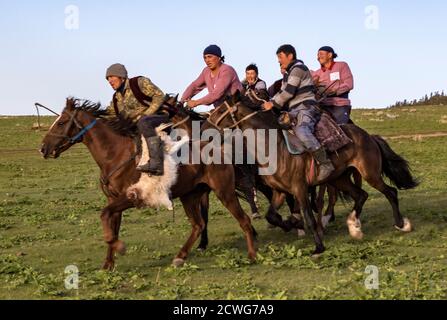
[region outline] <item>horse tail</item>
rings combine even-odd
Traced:
[[[413,189],[419,185],[419,181],[412,176],[411,170],[408,161],[393,151],[387,142],[381,137],[377,135],[372,135],[372,139],[376,142],[379,147],[381,151],[383,165],[382,166],[382,174],[389,178],[394,185],[400,190]]]

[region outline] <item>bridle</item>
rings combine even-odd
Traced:
[[[63,138],[65,143],[57,148],[61,149],[73,145],[77,143],[81,142],[85,134],[96,125],[98,119],[95,119],[87,125],[83,127],[76,118],[76,116],[79,110],[75,109],[73,113],[67,111],[63,111],[69,115],[70,115],[70,119],[66,126],[63,134],[49,133],[47,135]],[[79,132],[74,135],[70,137],[68,134],[69,130],[72,128],[73,124],[79,129]]]
[[[226,101],[223,104],[216,108],[206,120],[209,123],[214,127],[220,131],[224,129],[218,125],[230,114],[233,124],[231,126],[225,127],[228,129],[233,129],[235,128],[240,129],[239,125],[244,122],[248,120],[254,116],[265,111],[261,110],[255,111],[247,115],[239,120],[236,119],[235,114],[238,108],[236,103],[233,107]],[[268,101],[259,98],[253,90],[249,89],[246,94],[253,102],[257,101],[266,103]],[[221,109],[221,108],[225,107],[226,109],[214,123],[211,119],[214,113]]]

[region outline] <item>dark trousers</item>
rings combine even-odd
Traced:
[[[168,115],[163,115],[156,114],[152,115],[149,115],[141,117],[137,124],[140,133],[146,138],[153,137],[157,135],[156,131],[155,129],[162,124],[167,122],[170,120],[169,119]]]
[[[322,106],[323,109],[331,114],[337,123],[338,124],[345,124],[349,123],[350,119],[351,111],[352,107],[350,106]]]

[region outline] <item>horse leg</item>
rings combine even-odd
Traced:
[[[335,205],[337,201],[337,189],[332,186],[332,185],[328,184],[327,186],[328,200],[328,205],[326,209],[325,213],[322,218],[322,223],[324,228],[326,228],[329,223],[330,222],[334,222],[335,220],[335,215],[334,211]]]
[[[231,213],[238,221],[245,235],[248,251],[248,256],[251,261],[256,260],[256,250],[254,244],[254,240],[256,236],[256,232],[251,223],[250,219],[243,210],[234,191],[222,190],[219,188],[217,189],[213,189],[215,193],[218,198],[222,203]]]
[[[105,207],[102,211],[101,217],[103,229],[104,239],[108,246],[106,260],[102,268],[108,270],[113,270],[114,267],[115,253],[116,252],[123,254],[125,253],[125,246],[123,242],[118,239],[119,232],[122,218],[122,212],[129,208],[134,207],[133,203],[129,201],[126,197],[122,197],[122,198],[111,200],[108,206]]]
[[[324,185],[320,185],[319,188],[317,197],[316,201],[317,217],[317,222],[319,226],[319,228],[323,229],[325,228],[325,224],[323,221],[322,213],[324,208],[324,197],[326,192],[327,186],[327,184],[322,184]]]
[[[295,196],[299,202],[302,210],[304,214],[305,220],[309,228],[311,229],[316,247],[312,255],[316,256],[324,252],[325,249],[323,244],[322,237],[322,230],[317,230],[317,223],[311,209],[310,202],[308,196],[308,190],[307,185],[303,182],[299,182]]]
[[[262,217],[258,212],[258,208],[256,203],[256,199],[255,186],[252,178],[248,168],[243,166],[235,166],[236,181],[237,189],[243,192],[250,207],[253,219],[261,219]]]
[[[286,197],[286,194],[274,190],[270,190],[272,191],[271,195],[269,208],[266,217],[266,219],[270,225],[271,225],[282,228],[283,230],[287,232],[291,230],[292,228],[291,226],[287,228],[283,220],[281,215],[277,211],[283,203]]]
[[[354,207],[351,213],[349,214],[346,222],[350,233],[351,237],[360,241],[363,237],[363,233],[361,229],[361,222],[360,217],[364,204],[368,198],[368,194],[362,189],[353,183],[351,179],[349,174],[345,174],[336,180],[332,182],[333,186],[332,187],[335,193],[336,189],[335,188],[344,192],[348,193],[355,202]]]
[[[203,230],[201,234],[200,245],[199,243],[198,249],[199,251],[203,251],[207,249],[208,243],[208,230],[207,228],[209,216],[209,193],[205,193],[202,197],[201,199],[200,206],[200,210],[202,218],[204,221],[205,225]]]
[[[291,214],[292,217],[297,220],[295,223],[297,231],[298,237],[301,237],[300,238],[305,236],[305,232],[303,218],[301,214],[300,205],[299,203],[293,195],[287,193],[286,197],[286,201],[290,210]]]
[[[403,232],[412,232],[412,226],[410,220],[407,218],[402,217],[399,207],[398,197],[398,193],[397,189],[389,186],[384,182],[381,176],[373,177],[369,176],[365,178],[368,184],[385,195],[391,205],[393,210],[393,214],[395,222],[395,228]]]
[[[205,193],[200,191],[196,191],[181,197],[180,199],[183,205],[185,211],[191,224],[192,228],[191,233],[189,237],[184,245],[174,259],[172,263],[174,267],[179,267],[184,264],[186,259],[194,244],[204,229],[205,227],[205,222],[201,215],[200,208],[201,199]]]

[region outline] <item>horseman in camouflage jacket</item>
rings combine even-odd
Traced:
[[[164,101],[164,93],[146,77],[138,77],[129,79],[127,71],[124,65],[120,64],[114,64],[107,69],[106,74],[106,79],[115,91],[113,96],[113,100],[108,108],[109,114],[130,119],[136,123],[140,132],[145,138],[150,154],[150,159],[148,163],[137,167],[137,170],[154,175],[160,176],[164,174],[163,165],[164,157],[162,141],[156,132],[155,128],[161,124],[168,121],[168,116],[160,112],[161,107]]]

